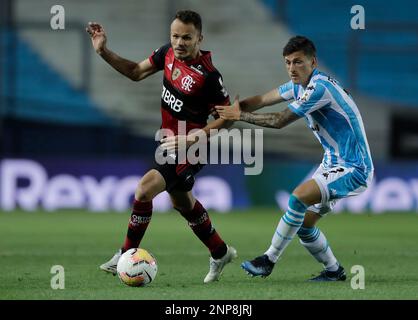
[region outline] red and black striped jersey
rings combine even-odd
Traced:
[[[172,130],[176,135],[178,132],[178,121],[186,121],[186,128],[187,132],[196,128],[203,128],[206,124],[212,108],[216,105],[230,105],[229,95],[224,87],[222,77],[218,70],[213,66],[210,52],[201,50],[201,55],[193,61],[181,61],[176,59],[171,45],[167,44],[156,50],[149,58],[150,62],[159,70],[163,70],[164,74],[161,100],[162,128]]]

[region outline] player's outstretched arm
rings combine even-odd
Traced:
[[[265,127],[273,128],[277,128],[279,129],[284,127],[300,118],[301,117],[294,113],[290,109],[286,109],[280,112],[274,113],[256,113],[246,112],[241,110],[239,101],[237,98],[232,106],[216,106],[216,109],[222,119],[226,120],[239,121],[245,121],[245,122]]]
[[[134,81],[139,81],[158,71],[151,63],[148,58],[139,63],[134,62],[123,58],[119,56],[115,53],[108,49],[106,45],[107,39],[104,29],[99,23],[89,22],[88,26],[86,29],[87,33],[90,35],[94,49],[102,58],[116,70],[125,76]]]
[[[280,129],[295,121],[301,117],[299,116],[290,110],[291,109],[286,108],[286,109],[280,112],[274,113],[259,113],[241,112],[239,120],[243,121],[264,127],[275,128]]]
[[[253,96],[240,101],[241,110],[245,112],[252,112],[257,110],[266,106],[269,106],[278,103],[283,102],[284,100],[280,95],[278,90],[276,88],[264,94],[260,95]]]
[[[211,137],[211,130],[214,129],[228,128],[232,125],[233,121],[225,120],[219,118],[215,120],[208,123],[205,127],[195,131],[187,135],[182,135],[172,136],[164,138],[160,141],[162,143],[161,148],[170,152],[178,149],[179,145],[184,145],[188,147],[197,142],[203,137]],[[184,140],[181,143],[180,140]]]

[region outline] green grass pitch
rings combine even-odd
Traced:
[[[321,271],[321,267],[295,239],[287,249],[270,277],[265,279],[249,277],[240,267],[240,263],[262,253],[268,246],[280,215],[276,209],[253,209],[229,214],[211,214],[212,221],[224,240],[236,247],[239,257],[234,263],[226,267],[220,281],[205,285],[203,279],[208,270],[208,251],[195,237],[181,216],[175,212],[155,213],[141,246],[153,253],[157,258],[159,270],[156,279],[151,285],[141,288],[130,288],[121,283],[118,278],[100,271],[98,266],[111,257],[124,240],[129,214],[109,213],[90,213],[78,211],[44,212],[20,212],[0,213],[0,299],[134,299],[138,300],[169,299],[199,299],[203,300],[244,299],[418,299],[418,218],[417,213],[372,215],[334,214],[323,219],[318,225],[325,233],[335,254],[347,270],[348,281],[335,283],[312,283],[305,281],[312,275]],[[52,290],[50,284],[52,276],[50,272],[53,265],[62,265],[65,271],[65,290]],[[350,283],[353,276],[350,272],[352,265],[362,265],[365,269],[365,289],[352,290]]]

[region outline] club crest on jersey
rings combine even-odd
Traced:
[[[182,89],[186,90],[186,91],[190,92],[193,85],[194,84],[196,83],[190,75],[184,76],[181,82],[182,84]]]
[[[177,68],[176,67],[172,73],[172,79],[173,81],[177,79],[181,74],[181,73],[180,69]]]

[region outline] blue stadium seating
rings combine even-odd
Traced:
[[[0,63],[0,74],[3,86],[1,95],[13,103],[0,108],[0,112],[3,116],[58,123],[89,125],[113,125],[114,121],[102,113],[86,93],[73,87],[68,81],[29,46],[26,42],[21,39],[17,33],[2,31],[0,35],[0,50],[2,50],[2,59]],[[14,85],[8,71],[11,65],[16,67],[16,72]],[[14,40],[16,45],[16,53],[7,50]]]
[[[401,0],[388,2],[377,0],[346,1],[320,0],[312,1],[294,0],[290,1],[270,0],[261,0],[272,10],[274,17],[281,17],[293,34],[301,34],[310,38],[316,43],[320,64],[325,64],[347,89],[354,89],[366,95],[397,105],[418,107],[418,97],[416,93],[418,89],[418,22],[416,16],[418,9],[418,0]],[[351,30],[350,22],[353,15],[349,11],[354,4],[362,5],[365,10],[366,30]],[[357,52],[357,63],[350,65],[352,42],[353,37],[357,37],[359,45]],[[353,70],[356,75],[354,88],[349,75]],[[385,29],[373,27],[373,24],[385,25]]]

